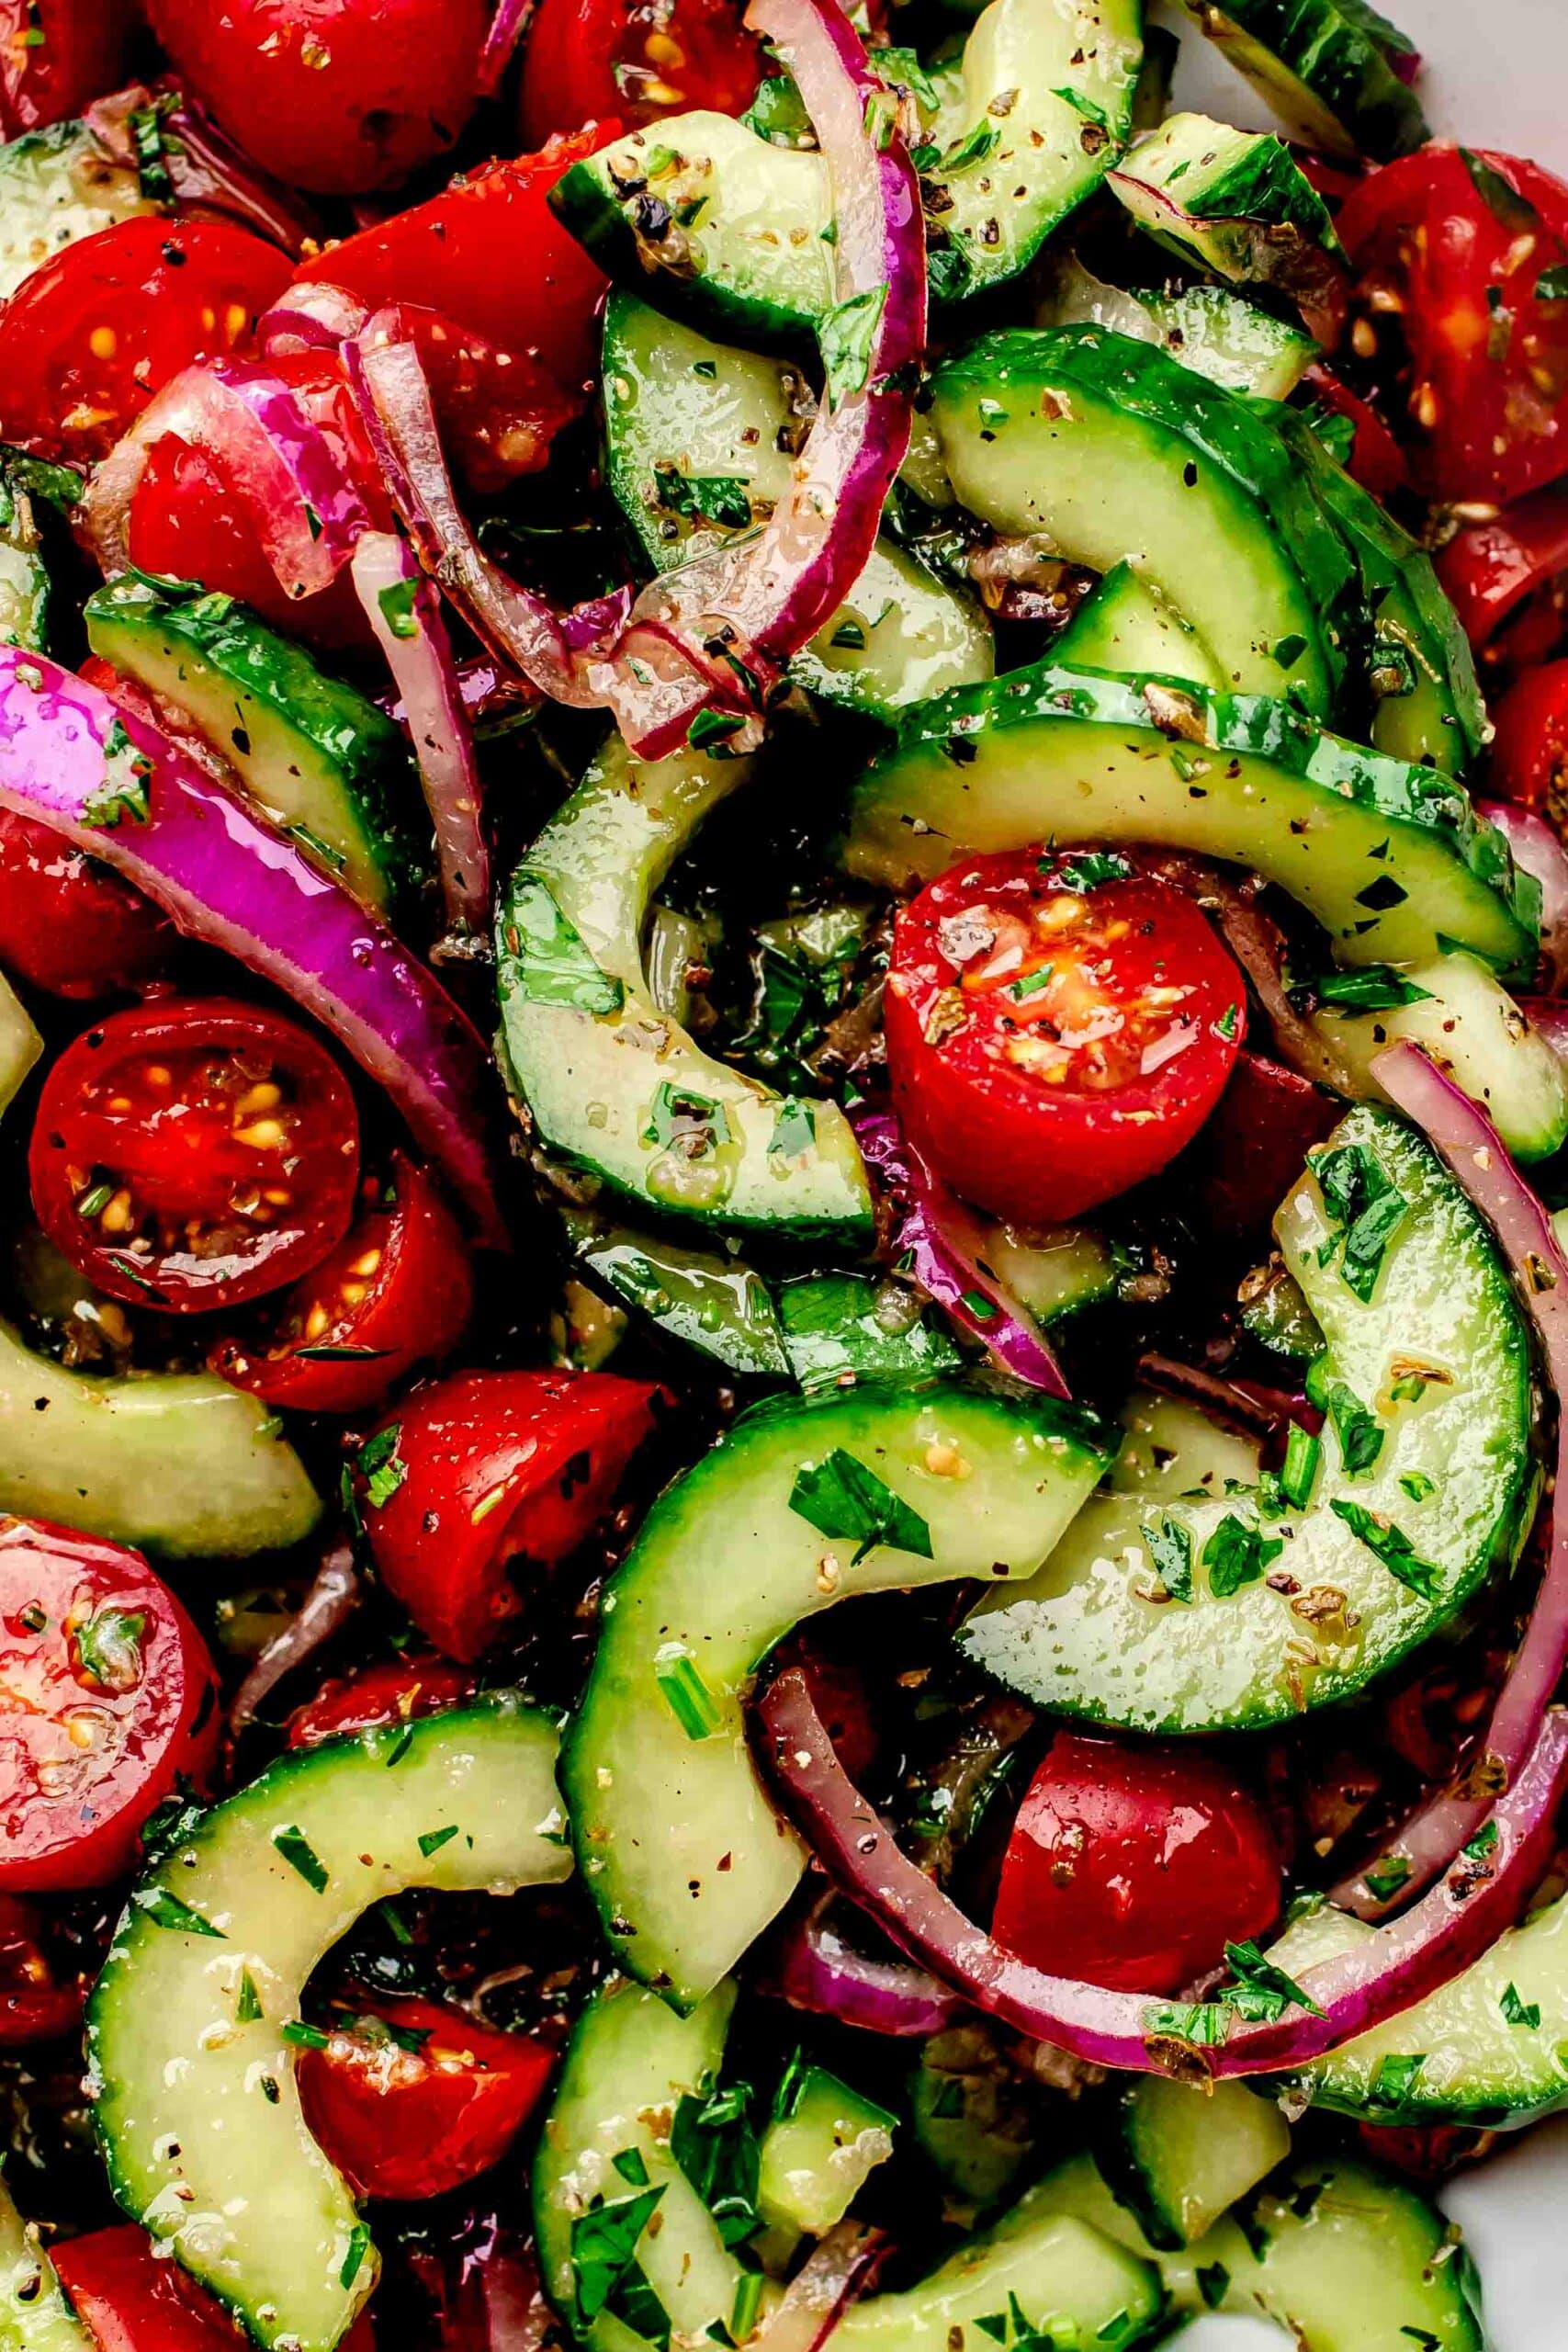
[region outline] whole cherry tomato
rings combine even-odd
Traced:
[[[468,1322],[474,1302],[469,1250],[455,1218],[424,1171],[399,1151],[389,1185],[370,1181],[369,1198],[341,1243],[289,1294],[271,1331],[257,1346],[226,1338],[209,1356],[210,1369],[273,1404],[315,1412],[349,1413],[378,1405],[415,1364],[448,1355]]]
[[[312,1747],[325,1739],[422,1717],[465,1702],[477,1688],[472,1673],[445,1658],[429,1655],[379,1662],[349,1677],[328,1680],[314,1698],[296,1710],[289,1718],[287,1737],[289,1747]]]
[[[365,1523],[382,1583],[444,1654],[466,1663],[479,1657],[523,1604],[507,1566],[515,1559],[550,1565],[576,1549],[608,1508],[628,1462],[651,1430],[665,1393],[652,1385],[604,1374],[523,1371],[460,1374],[438,1383],[412,1398],[374,1433],[360,1453]]]
[[[27,130],[42,128],[80,114],[89,101],[114,88],[122,78],[131,28],[123,0],[0,0],[0,140],[9,141]]]
[[[54,1062],[43,1084],[28,1156],[34,1209],[51,1241],[100,1290],[124,1302],[186,1313],[226,1307],[290,1283],[330,1253],[348,1227],[357,1184],[357,1123],[353,1096],[334,1060],[313,1036],[279,1016],[228,999],[166,999],[112,1014],[80,1035]]]
[[[69,999],[89,999],[132,988],[160,974],[174,944],[175,935],[167,919],[117,874],[69,844],[45,825],[7,810],[0,810],[0,965],[27,983]]]
[[[1045,1971],[1120,1990],[1173,1993],[1223,1960],[1227,1941],[1241,1942],[1267,1931],[1280,1911],[1281,1867],[1265,1807],[1224,1763],[1189,1744],[1134,1744],[1058,1732],[1020,1807],[1004,1860],[992,1928],[997,1939]]]
[[[205,1782],[216,1751],[219,1725],[213,1666],[199,1634],[173,1594],[134,1550],[42,1522],[0,1521],[0,1881],[8,1892],[29,1893],[107,1884],[131,1867],[143,1822],[180,1780]]]
[[[529,144],[539,145],[553,131],[569,131],[614,113],[637,126],[690,108],[740,115],[755,96],[761,68],[761,44],[744,25],[741,0],[542,0],[528,32],[522,87],[522,130]]]
[[[0,2049],[19,2047],[75,2032],[80,2023],[89,1982],[74,1973],[58,1973],[48,1952],[44,1923],[35,1905],[8,1895],[0,1895]]]
[[[1497,797],[1545,816],[1562,838],[1568,839],[1568,660],[1560,660],[1526,673],[1512,684],[1496,706],[1488,788]]]
[[[240,144],[277,178],[319,193],[350,196],[397,185],[454,143],[472,113],[490,0],[147,0],[152,28],[183,75]]]
[[[50,2249],[54,2267],[99,2352],[233,2352],[238,2340],[234,2324],[217,2300],[183,2271],[179,2263],[155,2252],[151,2236],[140,2224],[127,2223],[55,2244]],[[343,2342],[342,2352],[375,2352],[368,2317],[363,2315]]]
[[[1155,1173],[1190,1140],[1220,1098],[1246,1029],[1243,975],[1190,899],[1168,884],[1139,875],[1119,853],[1026,851],[969,857],[931,883],[898,914],[884,1014],[889,1070],[905,1125],[915,1147],[955,1191],[1002,1217],[1045,1221],[1072,1217]]]
[[[1425,494],[1446,501],[1506,501],[1568,471],[1568,307],[1553,290],[1568,261],[1568,186],[1530,162],[1495,153],[1434,144],[1375,171],[1346,198],[1337,226],[1359,275],[1357,346],[1371,336],[1404,392],[1412,471]]]
[[[1202,1197],[1210,1222],[1220,1234],[1264,1238],[1280,1203],[1298,1178],[1309,1149],[1324,1140],[1339,1117],[1343,1105],[1332,1095],[1295,1071],[1265,1057],[1244,1051],[1196,1149],[1202,1158]]]
[[[422,1998],[381,1998],[373,2010],[346,2018],[323,2047],[305,2050],[296,2071],[306,2121],[323,2150],[360,2194],[405,2200],[438,2196],[470,2180],[500,2160],[535,2109],[553,2071],[556,2053],[548,2043],[484,2028],[461,2013]]]
[[[292,266],[279,251],[236,226],[209,220],[180,224],[141,215],[73,243],[29,276],[0,312],[0,436],[73,465],[89,465],[106,456],[158,391],[187,367],[201,359],[249,352],[256,319],[278,297]]]

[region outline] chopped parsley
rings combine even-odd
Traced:
[[[153,1885],[134,1890],[130,1900],[157,1926],[169,1930],[188,1932],[218,1939],[226,1939],[222,1932],[168,1889]]]
[[[1382,2107],[1398,2109],[1405,2104],[1426,2063],[1426,2052],[1407,2054],[1387,2053],[1380,2060],[1371,2083],[1371,2096]]]
[[[662,2184],[613,2202],[598,2201],[572,2219],[570,2230],[570,2256],[575,2284],[578,2324],[585,2330],[607,2309],[634,2269],[636,2246],[665,2192]],[[647,2289],[639,2269],[637,2279]]]
[[[1163,1587],[1172,1600],[1187,1604],[1192,1599],[1192,1538],[1190,1530],[1183,1524],[1168,1518],[1153,1524],[1144,1524],[1140,1531]]]
[[[872,359],[886,300],[886,282],[847,299],[828,311],[820,322],[818,335],[829,409],[840,408],[845,401],[865,390],[870,374]]]
[[[1042,862],[1042,871],[1060,887],[1082,896],[1105,884],[1129,879],[1134,872],[1130,861],[1119,853],[1112,851],[1091,850],[1067,857],[1058,865],[1049,859]]]
[[[324,1893],[329,1883],[329,1872],[300,1829],[296,1825],[283,1825],[272,1830],[270,1841],[277,1852],[318,1894]]]
[[[262,2018],[264,2013],[258,1991],[249,1969],[245,1968],[242,1973],[236,2003],[235,2022],[242,2024],[256,2021]]]
[[[723,528],[744,529],[752,522],[752,508],[746,481],[737,477],[684,475],[675,466],[655,466],[654,480],[660,501],[668,511],[690,519],[706,521]]]
[[[1388,1246],[1409,1207],[1368,1146],[1353,1144],[1318,1148],[1308,1154],[1308,1164],[1319,1185],[1326,1216],[1337,1232],[1323,1254],[1325,1264],[1340,1248],[1342,1277],[1354,1295],[1365,1304],[1371,1300]]]
[[[96,1611],[74,1632],[73,1642],[79,1668],[105,1690],[123,1694],[138,1689],[142,1679],[142,1639],[148,1623],[145,1612],[104,1608]]]
[[[1325,2013],[1290,1975],[1270,1962],[1253,1939],[1242,1942],[1225,1944],[1225,1959],[1236,1983],[1221,1987],[1217,1998],[1229,2001],[1244,2017],[1271,2021],[1292,2003],[1318,2017]]]
[[[370,2233],[367,2225],[357,2222],[350,2231],[347,2248],[340,2274],[340,2284],[345,2290],[351,2288],[358,2275],[370,2246]]]
[[[414,579],[408,579],[395,583],[378,592],[378,605],[389,632],[394,639],[406,641],[415,639],[420,632],[415,605],[420,583]]]
[[[1395,1579],[1425,1600],[1435,1600],[1440,1591],[1441,1569],[1419,1556],[1411,1542],[1393,1522],[1349,1498],[1331,1498],[1330,1508]]]
[[[1299,991],[1292,989],[1292,994],[1304,993],[1319,1004],[1359,1013],[1391,1010],[1430,999],[1430,994],[1387,965],[1370,965],[1359,968],[1331,972],[1315,977]]]
[[[417,1842],[422,1856],[427,1860],[459,1835],[458,1826],[454,1824],[420,1834]]]
[[[852,1565],[858,1565],[874,1547],[885,1546],[928,1559],[933,1556],[929,1525],[878,1476],[845,1449],[834,1448],[821,1464],[806,1465],[797,1475],[790,1497],[790,1509],[824,1534],[857,1544]]]
[[[1539,2004],[1526,2004],[1511,1981],[1506,1987],[1500,2000],[1500,2012],[1507,2025],[1533,2030],[1540,2027],[1541,2012]]]
[[[760,2167],[759,2143],[749,2116],[753,2095],[750,2084],[738,2083],[717,2089],[709,2083],[681,2098],[675,2109],[670,2137],[671,2154],[713,2218],[723,2244],[731,2248],[743,2245],[760,2227],[757,2199]]]
[[[1376,1901],[1382,1902],[1391,1899],[1407,1882],[1412,1874],[1412,1863],[1404,1856],[1391,1856],[1384,1861],[1370,1868],[1363,1873],[1363,1883]]]
[[[577,929],[558,904],[548,886],[540,876],[525,874],[516,879],[502,930],[501,984],[503,995],[513,992],[535,1003],[563,1005],[591,1014],[618,1012],[625,999],[621,980],[599,969]]]
[[[395,1496],[408,1476],[407,1467],[397,1452],[401,1424],[394,1422],[373,1433],[361,1449],[357,1460],[357,1467],[366,1479],[368,1502],[374,1507],[382,1508]]]
[[[1283,1539],[1265,1537],[1260,1530],[1232,1513],[1220,1521],[1206,1543],[1201,1558],[1209,1573],[1210,1591],[1217,1598],[1229,1597],[1244,1585],[1258,1580],[1269,1565],[1283,1549]]]
[[[1328,1416],[1340,1448],[1345,1474],[1350,1477],[1360,1476],[1374,1465],[1382,1451],[1385,1434],[1375,1416],[1364,1408],[1346,1383],[1338,1382],[1329,1389],[1326,1401]]]
[[[1321,1441],[1298,1423],[1292,1423],[1289,1433],[1285,1456],[1279,1476],[1280,1492],[1288,1504],[1299,1510],[1306,1509],[1322,1459]]]

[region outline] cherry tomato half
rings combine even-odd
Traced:
[[[196,361],[249,351],[256,317],[275,301],[291,273],[288,259],[261,239],[230,224],[205,220],[178,224],[141,215],[81,240],[33,272],[0,312],[0,436],[73,465],[90,464],[105,457],[159,390]]]
[[[1441,583],[1452,602],[1479,662],[1489,671],[1505,674],[1547,657],[1564,633],[1564,605],[1568,601],[1568,488],[1555,485],[1520,500],[1498,515],[1479,517],[1458,531],[1439,553],[1436,562]]]
[[[1238,1058],[1225,1090],[1198,1148],[1203,1162],[1202,1198],[1209,1221],[1219,1234],[1266,1238],[1274,1214],[1302,1170],[1308,1150],[1324,1140],[1337,1121],[1343,1107],[1337,1099],[1294,1070],[1264,1057],[1245,1051]]]
[[[472,110],[490,0],[148,0],[148,14],[161,43],[220,121],[255,160],[285,182],[323,194],[353,195],[395,186],[457,141]]]
[[[1526,673],[1511,685],[1496,706],[1488,787],[1497,797],[1546,817],[1562,838],[1568,839],[1568,660],[1561,660]]]
[[[1224,1089],[1246,1027],[1243,975],[1190,899],[1166,883],[1137,876],[1127,858],[1100,850],[1057,854],[1033,850],[968,858],[929,885],[897,917],[885,1013],[889,1073],[910,1141],[953,1189],[1000,1216],[1049,1221],[1073,1216],[1155,1173],[1191,1138]]]
[[[552,131],[570,131],[612,113],[637,126],[690,108],[740,115],[755,96],[761,71],[761,44],[745,27],[739,0],[543,0],[529,29],[522,87],[522,132],[530,144],[540,145]]]
[[[1328,410],[1349,422],[1354,435],[1345,467],[1354,480],[1384,504],[1409,486],[1409,469],[1397,440],[1376,409],[1344,384],[1332,370],[1319,363],[1308,368],[1304,380],[1311,391]]]
[[[219,1735],[215,1679],[204,1643],[180,1604],[137,1552],[43,1522],[0,1521],[0,1881],[9,1892],[30,1893],[107,1884],[132,1865],[141,1824],[182,1776],[200,1784],[209,1772]]]
[[[361,1450],[365,1521],[381,1581],[431,1641],[448,1657],[467,1663],[478,1657],[523,1604],[506,1568],[513,1558],[551,1565],[577,1548],[609,1506],[627,1463],[652,1430],[664,1391],[612,1374],[525,1371],[461,1374],[436,1384],[412,1398]]]
[[[472,1695],[476,1686],[472,1673],[445,1658],[432,1655],[378,1662],[351,1677],[330,1679],[313,1698],[296,1710],[289,1718],[287,1737],[289,1747],[311,1747],[329,1738],[417,1719],[460,1703]]]
[[[1281,1869],[1274,1835],[1263,1805],[1218,1758],[1187,1745],[1131,1744],[1058,1732],[1020,1807],[1004,1860],[992,1928],[997,1939],[1045,1971],[1120,1990],[1173,1993],[1224,1959],[1224,1945],[1263,1934],[1279,1913]]]
[[[554,2066],[556,2052],[547,2042],[486,2029],[457,2011],[421,1998],[379,1999],[375,2010],[346,2019],[324,2048],[305,2050],[297,2064],[299,2086],[306,2121],[325,2153],[361,2194],[405,2200],[437,2196],[473,2178],[499,2161],[539,2100]]]
[[[9,141],[28,130],[43,128],[79,114],[89,101],[116,87],[122,77],[131,27],[122,0],[0,0],[0,140]]]
[[[154,977],[164,968],[175,937],[166,918],[117,874],[72,846],[48,826],[7,810],[0,810],[0,964],[26,983],[69,999],[89,999],[130,989]]]
[[[209,1368],[271,1403],[301,1410],[345,1414],[376,1406],[415,1364],[448,1355],[469,1321],[474,1299],[469,1251],[459,1227],[427,1175],[400,1152],[394,1155],[392,1180],[385,1188],[372,1181],[370,1199],[336,1249],[294,1288],[269,1338],[255,1347],[229,1338],[209,1355]]]
[[[1404,393],[1413,473],[1425,494],[1447,501],[1506,501],[1568,471],[1568,304],[1540,287],[1568,266],[1568,186],[1523,158],[1434,144],[1377,170],[1348,195],[1337,219],[1338,231],[1359,272],[1357,348],[1369,334],[1390,357]]]
[[[152,2238],[140,2224],[128,2223],[55,2244],[51,2248],[52,2264],[99,2352],[233,2352],[238,2340],[233,2324],[216,2299],[186,2274],[178,2262],[155,2253]],[[342,2352],[375,2352],[368,2317],[363,2315],[343,2342]]]
[[[15,2048],[75,2032],[80,2023],[89,1980],[73,1973],[57,1972],[47,1951],[45,1924],[35,1906],[12,1896],[0,1894],[0,2049]]]
[[[45,1078],[28,1154],[33,1206],[46,1233],[75,1268],[111,1297],[186,1313],[226,1307],[292,1282],[328,1254],[347,1230],[357,1185],[357,1122],[353,1095],[333,1058],[312,1036],[284,1018],[228,999],[165,999],[109,1015],[66,1047]]]

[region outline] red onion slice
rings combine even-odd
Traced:
[[[827,1893],[786,1925],[776,1942],[761,1986],[799,2009],[831,2018],[844,2024],[892,2037],[925,2038],[945,2030],[961,2012],[963,2003],[944,1985],[908,1962],[874,1958],[848,1945],[833,1926],[831,1913],[837,1898]]]
[[[1550,1712],[1513,1785],[1486,1814],[1497,1834],[1482,1859],[1466,1859],[1404,1915],[1305,1973],[1301,1984],[1316,2010],[1290,2004],[1278,2018],[1247,2021],[1223,2011],[1219,2041],[1194,2041],[1182,2005],[1048,1974],[1008,1950],[964,1915],[906,1854],[842,1770],[800,1668],[786,1668],[759,1703],[758,1756],[787,1810],[831,1878],[904,1949],[970,2002],[1026,2035],[1092,2064],[1122,2071],[1175,2073],[1196,2080],[1299,2067],[1405,2009],[1461,1973],[1514,1921],[1554,1850],[1556,1808],[1568,1781],[1568,1712]]]
[[[883,2233],[866,2224],[849,2219],[829,2232],[799,2271],[757,2341],[770,2352],[823,2352],[845,2312],[872,2288],[887,2249]]]
[[[487,1242],[507,1246],[491,1188],[484,1108],[494,1076],[483,1041],[437,981],[390,931],[234,789],[205,772],[136,713],[39,655],[0,646],[0,804],[46,823],[78,847],[115,867],[168,912],[180,931],[221,948],[279,987],[329,1029],[391,1097],[421,1145],[445,1170]]]
[[[1519,868],[1536,878],[1541,887],[1540,947],[1543,963],[1543,984],[1554,994],[1568,982],[1568,852],[1551,826],[1541,816],[1507,802],[1477,801],[1475,812],[1503,834]]]
[[[1568,1660],[1568,1266],[1547,1212],[1512,1162],[1487,1115],[1418,1048],[1407,1043],[1389,1048],[1373,1061],[1373,1072],[1390,1099],[1421,1129],[1495,1235],[1536,1330],[1548,1379],[1559,1401],[1559,1428],[1548,1555],[1529,1622],[1495,1704],[1469,1778],[1489,1783],[1493,1794],[1444,1791],[1417,1810],[1359,1871],[1332,1889],[1333,1901],[1368,1919],[1380,1918],[1428,1886],[1488,1816],[1497,1787],[1516,1786]],[[1387,1891],[1380,1896],[1367,1883],[1368,1871]]]
[[[229,1712],[230,1730],[236,1736],[251,1724],[275,1687],[342,1628],[358,1602],[359,1585],[352,1544],[341,1542],[328,1552],[299,1607],[286,1627],[265,1646],[243,1681]]]
[[[186,370],[163,390],[96,471],[80,508],[107,577],[129,569],[129,512],[153,444],[169,435],[214,457],[233,493],[246,503],[268,561],[289,597],[299,599],[331,586],[370,520],[363,503],[321,432],[290,388],[259,363],[220,360]]]
[[[269,360],[315,350],[338,350],[346,340],[361,332],[370,313],[363,302],[341,288],[323,280],[303,279],[288,288],[284,299],[264,313],[257,326],[262,351]]]
[[[494,97],[504,79],[513,55],[536,6],[536,0],[499,0],[480,55],[477,81],[480,96]]]
[[[443,952],[452,958],[489,953],[491,869],[481,820],[481,787],[468,718],[438,597],[405,544],[392,533],[366,532],[355,549],[351,569],[356,594],[398,686],[435,833],[440,877],[448,935]]]

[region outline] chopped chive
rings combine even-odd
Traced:
[[[678,1648],[656,1660],[655,1679],[667,1705],[689,1740],[701,1741],[709,1738],[718,1730],[722,1719],[719,1703],[694,1657]]]
[[[235,2011],[236,2022],[243,2024],[258,2020],[264,2016],[258,1991],[248,1967],[242,1973]]]
[[[417,1840],[421,1854],[427,1860],[459,1834],[458,1825],[451,1825],[444,1827],[421,1834]]]
[[[295,1825],[282,1825],[271,1833],[271,1842],[279,1854],[318,1894],[324,1893],[329,1883],[329,1873],[300,1829]]]

